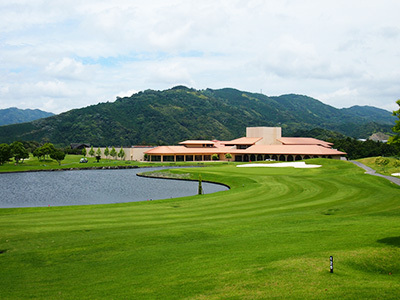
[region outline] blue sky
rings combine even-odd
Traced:
[[[119,96],[130,95],[138,91],[149,89],[162,90],[178,85],[185,85],[197,89],[230,87],[251,92],[261,92],[270,96],[292,93],[307,95],[339,108],[355,105],[370,105],[389,110],[397,109],[396,101],[400,98],[400,30],[398,19],[400,0],[369,1],[263,0],[204,0],[92,1],[0,0],[0,107],[37,108],[57,113],[102,102],[113,101]]]

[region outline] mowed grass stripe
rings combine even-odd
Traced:
[[[251,198],[236,197],[235,195],[230,196],[229,201],[219,202],[209,202],[209,205],[196,206],[189,211],[184,207],[178,207],[183,213],[176,212],[178,209],[169,209],[151,210],[150,214],[144,211],[137,213],[123,210],[110,211],[107,219],[107,223],[112,224],[117,223],[125,218],[141,223],[154,219],[154,213],[163,218],[162,221],[167,222],[171,220],[177,222],[192,219],[197,222],[197,218],[202,218],[206,216],[210,218],[220,215],[225,216],[227,208],[233,217],[237,217],[235,211],[239,211],[241,215],[245,215],[255,210],[261,213],[272,211],[271,206],[275,207],[279,210],[290,209],[313,205],[318,205],[322,202],[329,202],[331,198],[348,201],[348,199],[337,195],[337,191],[341,189],[343,194],[355,201],[357,198],[364,198],[365,189],[356,190],[348,188],[348,185],[339,187],[331,181],[325,182],[315,180],[314,185],[311,185],[312,180],[302,180],[296,179],[296,183],[290,184],[286,179],[281,177],[275,181],[267,180],[270,186],[279,188],[270,188],[267,193],[261,188],[257,188],[253,189]],[[93,220],[94,224],[104,223],[106,221],[101,219],[95,214],[86,214],[84,223],[89,220]],[[72,220],[82,225],[82,221],[77,221],[75,216],[71,216],[67,219],[56,221],[63,227],[65,222],[72,225]],[[35,224],[40,224],[42,221],[36,220]],[[119,219],[112,220],[113,215]],[[316,193],[316,189],[323,192]],[[267,201],[272,198],[276,201]],[[204,207],[209,207],[208,211]],[[306,186],[307,191],[303,188]],[[45,222],[42,226],[46,226]]]
[[[125,221],[133,224],[138,223],[144,226],[154,224],[170,224],[184,222],[197,222],[201,219],[206,220],[210,219],[215,220],[220,219],[244,217],[251,217],[269,212],[280,211],[284,210],[324,204],[331,202],[337,195],[333,193],[329,193],[329,197],[324,195],[317,195],[310,198],[308,195],[304,197],[299,197],[296,191],[297,197],[287,197],[286,193],[275,201],[271,203],[267,199],[263,199],[260,195],[255,195],[251,199],[241,200],[237,201],[234,196],[222,207],[217,205],[214,209],[205,210],[199,207],[196,213],[192,211],[187,213],[183,207],[180,212],[162,209],[160,210],[152,210],[150,214],[139,216],[134,211],[112,212],[105,218],[100,218],[98,214],[85,214],[80,221],[76,219],[76,215],[58,219],[55,223],[52,219],[46,221],[35,219],[35,230],[41,227],[46,228],[50,223],[54,226],[58,224],[68,230],[80,225],[87,224],[94,226],[101,224],[109,226],[117,225]],[[361,198],[364,203],[368,203],[360,191],[354,191],[357,197],[350,195],[346,198],[339,197],[337,201],[350,201],[354,202]],[[158,216],[157,223],[154,219],[154,215]],[[320,180],[317,186],[321,186]],[[335,186],[330,183],[330,187]],[[281,197],[286,198],[283,201]],[[111,217],[115,214],[115,218]],[[350,191],[346,189],[347,193]]]
[[[359,169],[346,163],[326,160],[317,160],[324,166],[318,170],[270,169],[241,170],[232,166],[193,169],[195,179],[201,172],[203,179],[220,181],[230,185],[232,190],[215,194],[148,202],[79,207],[0,210],[0,249],[7,249],[0,256],[0,289],[4,299],[42,298],[51,299],[120,299],[265,299],[270,297],[319,299],[324,298],[369,298],[378,296],[386,299],[395,298],[400,290],[399,277],[398,247],[377,241],[387,238],[394,244],[400,235],[399,220],[399,189],[382,181],[363,175]],[[337,264],[334,275],[329,273],[329,255],[334,255]]]

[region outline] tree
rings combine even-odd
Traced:
[[[2,165],[4,163],[9,161],[12,157],[11,149],[9,145],[4,143],[0,144],[0,165]]]
[[[81,152],[81,153],[85,158],[87,154],[87,152],[86,148],[83,148]]]
[[[110,156],[112,156],[115,160],[117,156],[117,153],[115,147],[113,146],[110,152]]]
[[[14,142],[10,145],[12,157],[14,157],[15,160],[17,164],[18,164],[20,160],[24,161],[22,160],[29,158],[29,154],[27,150],[26,150],[21,142]]]
[[[39,161],[43,156],[43,160],[44,158],[44,154],[40,146],[39,148],[38,148],[37,148],[33,151],[32,155],[33,153],[33,156],[38,158]]]
[[[391,144],[400,144],[400,107],[397,111],[393,111],[393,115],[399,118],[399,120],[396,120],[395,126],[391,130],[397,134],[389,138],[388,143]],[[400,99],[395,102],[400,106]]]
[[[92,145],[91,148],[89,151],[89,155],[93,157],[95,154],[95,152]]]
[[[104,151],[104,154],[108,160],[108,155],[110,155],[110,151],[108,147],[106,147]]]
[[[51,153],[55,151],[56,149],[52,143],[46,143],[41,147],[40,148],[43,154],[44,158],[49,157]]]
[[[230,153],[226,153],[225,156],[226,160],[227,158],[229,162],[231,158],[232,160],[232,155]]]
[[[96,156],[100,156],[101,158],[101,153],[102,155],[101,150],[99,147],[96,152]]]
[[[217,154],[212,154],[211,158],[213,159],[211,160],[219,160],[219,155]]]
[[[29,153],[33,153],[33,152],[35,149],[40,147],[40,144],[38,142],[34,141],[22,141],[23,145],[25,148]]]
[[[121,146],[120,152],[119,150],[118,155],[118,157],[122,158],[121,159],[121,160],[125,158],[125,152]]]
[[[60,164],[58,165],[61,165],[61,161],[64,160],[66,155],[65,152],[59,149],[55,149],[50,155],[51,158],[55,160]]]
[[[40,147],[35,149],[32,154],[33,154],[33,156],[38,158],[40,161],[41,157],[43,160],[47,158],[45,157],[48,156],[49,157],[51,153],[53,153],[56,149],[53,144],[49,143],[45,143],[44,145]]]

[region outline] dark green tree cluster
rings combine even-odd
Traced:
[[[4,164],[6,162],[10,161],[10,160],[12,157],[11,149],[9,145],[4,143],[3,143],[1,144],[0,145],[0,165]]]
[[[391,130],[396,134],[389,138],[388,143],[381,143],[383,142],[369,140],[365,141],[361,141],[354,139],[350,138],[342,139],[335,139],[329,140],[334,143],[334,147],[338,149],[347,153],[349,159],[355,159],[369,157],[373,157],[378,156],[376,164],[383,166],[385,165],[387,161],[384,157],[389,157],[393,156],[398,157],[400,156],[400,109],[393,112],[393,116],[399,118],[395,121],[395,125]],[[397,100],[397,103],[400,107],[400,100]]]
[[[22,142],[16,142],[18,141],[14,142],[9,145],[5,143],[0,144],[0,164],[5,164],[3,163],[10,161],[12,157],[13,158],[17,164],[21,161],[23,162],[23,160],[29,158],[29,153],[24,146]]]
[[[335,148],[341,151],[346,152],[349,159],[356,159],[368,157],[383,156],[387,157],[392,156],[400,156],[400,145],[385,143],[377,141],[370,140],[362,141],[356,139],[350,138],[343,139],[336,139],[328,140],[334,144],[333,148]]]
[[[36,157],[40,160],[44,160],[49,158],[56,160],[59,164],[60,166],[62,159],[63,161],[66,155],[65,151],[61,149],[56,149],[54,145],[51,143],[46,143],[42,146],[37,148],[33,151],[33,156]]]
[[[46,143],[42,146],[37,148],[32,152],[34,157],[36,157],[40,160],[44,160],[49,158],[50,154],[56,150],[53,144],[50,143]]]

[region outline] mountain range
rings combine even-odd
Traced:
[[[20,109],[13,107],[5,109],[0,109],[0,126],[5,125],[21,123],[33,121],[42,118],[44,118],[55,115],[53,113],[47,112],[37,109]]]
[[[0,127],[0,143],[9,143],[15,140],[38,141],[49,141],[58,145],[85,142],[96,146],[119,145],[127,146],[141,144],[174,144],[187,139],[208,139],[231,140],[245,135],[246,127],[253,126],[281,126],[284,136],[295,136],[299,132],[310,132],[318,128],[329,133],[358,138],[365,138],[376,132],[390,133],[396,119],[389,111],[367,106],[356,106],[349,108],[338,109],[307,96],[294,94],[270,97],[263,94],[246,92],[230,88],[197,90],[181,86],[162,91],[147,90],[128,97],[118,98],[113,102],[101,103],[26,123],[10,125]]]

